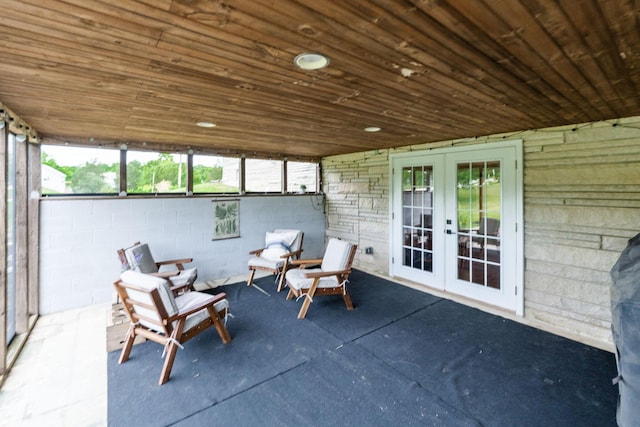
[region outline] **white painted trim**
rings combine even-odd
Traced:
[[[516,211],[516,220],[517,228],[515,235],[516,254],[515,258],[516,278],[515,288],[517,292],[515,302],[515,315],[524,317],[524,194],[523,139],[514,139],[503,141],[482,143],[441,148],[430,150],[418,150],[392,154],[389,155],[389,256],[389,276],[394,278],[394,264],[392,264],[394,235],[395,229],[393,215],[395,193],[394,184],[393,168],[396,161],[422,155],[433,155],[464,152],[489,149],[512,148],[516,150],[515,156],[517,164],[515,173]]]

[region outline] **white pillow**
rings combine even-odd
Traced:
[[[265,248],[262,253],[261,256],[271,261],[280,261],[281,256],[291,251],[290,247],[297,236],[297,233],[293,232],[282,232],[284,233],[267,232],[265,238]]]

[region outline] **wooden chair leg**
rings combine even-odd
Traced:
[[[219,314],[214,307],[210,306],[207,309],[215,327],[223,343],[226,344],[230,342],[231,338],[222,319]]]
[[[345,292],[343,294],[343,299],[347,308],[347,310],[353,310],[354,308],[353,304],[350,297],[350,295],[345,289]]]
[[[251,286],[253,281],[256,270],[255,269],[251,269],[250,275],[247,282],[247,286]]]
[[[134,344],[135,338],[136,336],[134,327],[130,327],[130,328],[127,334],[126,340],[124,345],[119,359],[118,364],[121,364],[127,361],[130,355],[130,353]]]
[[[290,288],[287,295],[286,300],[290,300],[294,298],[295,295],[296,297],[294,290]]]
[[[311,300],[306,294],[297,318],[300,319],[304,319],[310,306]]]
[[[315,278],[313,283],[304,296],[304,300],[301,308],[297,318],[300,319],[305,319],[306,315],[316,291],[319,282],[319,278]]]
[[[165,361],[164,363],[158,385],[162,385],[168,381],[173,365],[178,348],[178,344],[172,341],[167,346],[167,351],[165,355]]]
[[[164,354],[165,359],[158,384],[162,385],[168,381],[170,376],[177,351],[179,347],[178,345],[182,336],[184,325],[185,327],[186,318],[182,318],[177,321],[171,337],[166,345],[166,354]]]
[[[279,292],[283,289],[284,285],[285,278],[286,272],[286,265],[285,265],[280,273],[280,277],[279,282],[277,289],[277,292]]]

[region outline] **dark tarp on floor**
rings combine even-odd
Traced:
[[[614,354],[425,293],[355,270],[348,285],[356,310],[347,311],[341,296],[315,297],[305,320],[296,319],[302,301],[285,300],[285,292],[277,293],[272,276],[257,280],[260,287],[273,293],[270,298],[242,282],[213,290],[226,292],[234,316],[227,325],[233,341],[224,346],[213,328],[190,340],[178,353],[169,382],[160,387],[157,383],[162,364],[162,346],[149,341],[134,346],[130,360],[118,366],[118,350],[108,354],[108,426],[219,426],[252,427],[257,425],[298,426],[366,426],[413,425],[518,427],[615,426],[617,389],[610,381],[616,374]]]
[[[618,424],[623,427],[634,426],[640,426],[640,233],[631,239],[611,271],[613,282],[611,290],[612,332],[617,351],[618,376],[616,380],[619,388],[617,419]]]

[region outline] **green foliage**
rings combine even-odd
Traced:
[[[43,151],[42,154],[42,163],[51,167],[65,174],[67,183],[71,178],[74,174],[77,168],[74,166],[62,166],[57,164],[56,160],[50,157],[47,153]]]
[[[77,168],[77,169],[71,178],[70,184],[74,193],[106,193],[116,191],[114,183],[111,184],[105,180],[105,173],[109,171],[109,167],[104,164],[99,164],[94,161],[85,163],[85,165]]]
[[[222,179],[222,166],[218,166],[212,167],[201,165],[197,165],[193,167],[194,185],[208,183],[218,181]]]
[[[176,162],[171,154],[165,153],[159,153],[158,158],[144,164],[136,160],[127,163],[127,193],[186,192],[187,176],[187,167],[186,160],[180,163]],[[43,151],[41,162],[65,174],[67,183],[75,194],[113,193],[118,191],[119,163],[106,164],[93,160],[81,166],[60,166],[56,160]],[[194,173],[194,193],[237,193],[238,188],[219,183],[222,177],[222,166],[208,167],[201,164],[193,167]],[[50,194],[55,194],[56,192],[43,189],[43,193]]]

